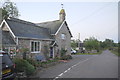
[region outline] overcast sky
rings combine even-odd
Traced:
[[[86,38],[92,37],[92,36],[102,41],[106,39],[107,38],[114,40],[116,43],[118,40],[118,2],[117,2],[113,1],[115,2],[112,1],[103,2],[103,1],[98,2],[94,1],[88,2],[89,1],[81,2],[62,2],[64,4],[63,8],[64,7],[66,14],[66,20],[71,31],[73,36],[73,39],[78,39],[78,33],[80,33],[80,40],[82,41]],[[36,23],[40,22],[44,22],[48,21],[57,20],[59,19],[59,13],[61,9],[61,2],[54,2],[48,2],[45,0],[47,2],[34,1],[22,2],[24,1],[19,2],[15,2],[17,6],[21,16],[19,18],[24,20]]]

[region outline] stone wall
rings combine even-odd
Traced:
[[[20,49],[21,48],[28,48],[30,52],[27,56],[27,57],[31,58],[35,58],[36,55],[46,55],[44,56],[49,57],[49,53],[50,45],[49,46],[50,42],[50,41],[41,40],[37,40],[23,39],[19,39],[18,44]],[[31,41],[40,41],[41,46],[40,47],[40,52],[38,53],[32,53],[31,50]],[[21,53],[21,55],[22,55],[22,54]]]
[[[58,46],[56,49],[57,51],[59,48],[59,53],[62,48],[67,50],[66,55],[70,54],[71,52],[71,43],[70,45],[71,40],[71,36],[67,28],[66,24],[63,25],[63,26],[56,36],[55,36]],[[61,34],[65,34],[65,39],[63,39],[61,38]]]

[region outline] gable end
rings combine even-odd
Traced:
[[[56,35],[57,35],[59,31],[60,31],[64,24],[66,25],[69,32],[71,36],[72,37],[73,37],[69,28],[66,21],[64,20],[63,22],[55,34]]]
[[[5,30],[10,31],[14,38],[16,37],[12,31],[9,26],[5,20],[4,19],[0,26],[1,31],[2,30],[3,26]],[[4,27],[4,25],[5,25],[5,26]]]

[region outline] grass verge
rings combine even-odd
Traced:
[[[96,53],[77,53],[74,55],[97,55],[102,53],[102,50]]]
[[[109,50],[114,54],[118,56],[120,56],[120,52],[119,54],[120,50],[120,48],[116,47],[114,47],[111,49]]]
[[[115,51],[111,50],[111,52],[118,56],[120,56],[118,52],[119,51]]]

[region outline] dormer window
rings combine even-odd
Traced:
[[[66,35],[62,33],[61,35],[61,39],[65,39],[66,37]]]

